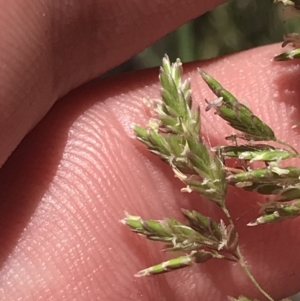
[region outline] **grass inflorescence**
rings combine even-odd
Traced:
[[[166,55],[160,68],[161,100],[152,101],[154,116],[145,127],[136,125],[134,129],[136,136],[149,150],[166,162],[185,186],[181,192],[196,192],[217,206],[226,215],[226,220],[215,220],[197,211],[183,209],[182,212],[187,222],[183,223],[171,218],[161,220],[147,219],[127,213],[122,222],[134,232],[144,236],[148,239],[165,243],[164,252],[181,252],[179,256],[139,271],[135,276],[140,277],[164,273],[214,259],[228,260],[239,264],[256,287],[266,299],[275,301],[260,285],[255,279],[248,267],[240,249],[239,238],[233,219],[227,207],[226,198],[227,190],[230,185],[241,189],[266,195],[266,201],[262,205],[256,219],[248,222],[248,226],[257,226],[263,224],[276,222],[300,216],[300,168],[295,166],[286,166],[283,162],[288,159],[299,158],[299,153],[294,147],[278,139],[271,126],[265,123],[215,79],[200,68],[198,73],[217,98],[212,101],[205,100],[207,106],[205,111],[214,110],[215,115],[221,118],[237,132],[233,135],[226,137],[232,143],[228,145],[218,145],[213,148],[207,146],[201,137],[201,114],[199,106],[193,105],[190,80],[182,80],[182,62],[178,59],[172,64]],[[276,56],[274,60],[287,60],[300,57],[300,51],[297,47],[300,39],[297,34],[286,35],[283,46],[291,43],[295,49]],[[296,10],[300,8],[298,1],[286,0],[277,0],[285,5],[292,5]],[[242,295],[237,298],[229,297],[230,301],[252,301]],[[233,168],[227,163],[233,158],[241,164]],[[254,167],[256,162],[260,162],[259,168]]]

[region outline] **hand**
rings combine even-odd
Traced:
[[[131,127],[134,123],[143,124],[148,116],[141,101],[141,97],[153,98],[158,96],[157,69],[92,82],[72,92],[57,103],[39,125],[31,131],[2,168],[0,174],[0,195],[1,283],[0,300],[169,300],[226,300],[227,295],[236,296],[241,293],[250,297],[261,297],[239,267],[231,263],[216,261],[168,274],[137,280],[132,275],[139,270],[164,260],[164,256],[159,250],[160,246],[134,235],[118,222],[124,215],[124,210],[149,218],[180,217],[180,207],[206,210],[212,215],[217,215],[217,211],[194,195],[182,195],[179,191],[180,184],[168,170],[167,166],[145,150],[133,137]],[[6,50],[0,58],[9,67],[5,74],[2,67],[2,104],[0,121],[1,137],[4,142],[1,153],[2,163],[20,140],[46,113],[57,98],[127,58],[148,44],[185,21],[213,6],[195,1],[172,8],[163,2],[151,3],[153,10],[147,8],[139,21],[146,27],[133,24],[133,9],[141,15],[142,9],[124,1],[124,6],[104,1],[90,1],[86,7],[33,7],[27,12],[20,6],[4,5],[0,12],[20,36],[3,32]],[[300,119],[297,115],[299,91],[297,79],[298,73],[295,63],[273,63],[270,59],[280,51],[278,44],[234,55],[200,65],[238,96],[247,100],[253,110],[276,131],[277,136],[297,146],[298,132],[290,127]],[[299,290],[300,266],[297,253],[300,238],[297,229],[300,222],[296,219],[274,225],[248,228],[244,225],[257,214],[260,198],[251,193],[240,194],[233,190],[229,198],[230,206],[240,231],[242,250],[252,271],[266,291],[276,298],[292,294]],[[209,112],[202,115],[203,131],[214,142],[229,133],[225,125]],[[192,79],[195,102],[202,102],[207,90],[196,70],[198,62],[184,67]],[[162,16],[150,12],[159,7],[179,17],[162,21]],[[17,28],[21,16],[36,21]],[[116,23],[122,32],[111,38],[109,31]],[[21,15],[13,21],[6,17],[11,15],[9,9]],[[52,36],[57,43],[53,51],[48,36]],[[21,47],[8,49],[9,41]],[[138,44],[129,40],[139,36]],[[53,33],[45,36],[46,28]],[[25,40],[24,44],[20,43],[21,35]]]

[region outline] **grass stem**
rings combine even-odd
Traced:
[[[275,301],[260,285],[250,271],[248,267],[244,258],[243,254],[241,253],[240,246],[238,245],[236,250],[239,258],[238,262],[245,272],[248,277],[259,291],[270,301]],[[228,219],[229,223],[233,225],[234,226],[233,220],[230,213],[226,207],[222,207],[223,211]]]

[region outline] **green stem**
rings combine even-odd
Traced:
[[[240,250],[240,248],[238,244],[236,251],[239,258],[239,260],[238,262],[241,266],[245,272],[246,274],[258,290],[270,301],[274,301],[274,300],[260,285],[256,280],[250,271]],[[234,226],[233,220],[230,213],[225,206],[222,209],[228,219],[229,223]]]
[[[275,300],[260,286],[260,285],[256,280],[250,271],[248,267],[245,262],[244,258],[240,250],[239,245],[237,248],[237,254],[238,254],[240,258],[239,263],[244,270],[247,275],[252,282],[255,286],[268,300],[273,301]]]
[[[283,145],[288,147],[292,149],[293,150],[295,154],[299,156],[299,153],[294,147],[287,143],[277,139],[276,142]]]

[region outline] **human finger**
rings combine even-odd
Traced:
[[[227,295],[237,296],[243,294],[252,297],[261,297],[256,289],[238,266],[228,262],[215,261],[160,276],[137,280],[132,275],[140,269],[163,260],[165,256],[158,251],[158,246],[131,233],[118,222],[124,215],[124,210],[147,218],[180,217],[180,208],[194,208],[216,217],[220,217],[216,208],[195,195],[180,194],[180,185],[166,165],[149,153],[132,136],[132,123],[144,124],[149,116],[141,101],[143,97],[158,97],[157,69],[98,81],[87,85],[72,93],[54,107],[50,114],[23,142],[0,172],[0,236],[2,248],[1,260],[3,267],[1,271],[2,297],[27,300],[42,298],[72,300],[76,297],[82,300],[101,300],[126,298],[131,300],[189,300],[199,298],[206,300],[225,300]],[[279,45],[274,45],[252,50],[214,61],[192,64],[185,67],[186,75],[191,77],[194,101],[203,104],[203,99],[209,96],[207,88],[201,81],[196,69],[199,65],[217,78],[227,88],[236,95],[246,99],[255,113],[272,126],[278,136],[298,147],[297,132],[290,129],[297,117],[297,102],[299,90],[297,82],[298,70],[290,63],[284,65],[272,62],[270,58],[277,52]],[[276,298],[290,295],[298,290],[300,264],[294,251],[300,240],[296,230],[299,220],[295,220],[264,227],[249,228],[244,225],[257,214],[259,207],[256,203],[263,199],[252,193],[242,193],[232,190],[227,199],[241,238],[241,247],[250,268],[266,291]],[[221,141],[229,129],[212,114],[202,112],[203,136],[215,142]]]
[[[167,0],[141,1],[123,0],[122,4],[115,0],[67,1],[17,1],[9,2],[1,0],[0,5],[0,37],[1,41],[0,70],[0,140],[2,141],[0,151],[0,167],[24,136],[45,116],[56,100],[73,89],[121,63],[169,32],[185,22],[201,14],[223,2],[222,0],[202,1],[188,0],[177,1]]]

